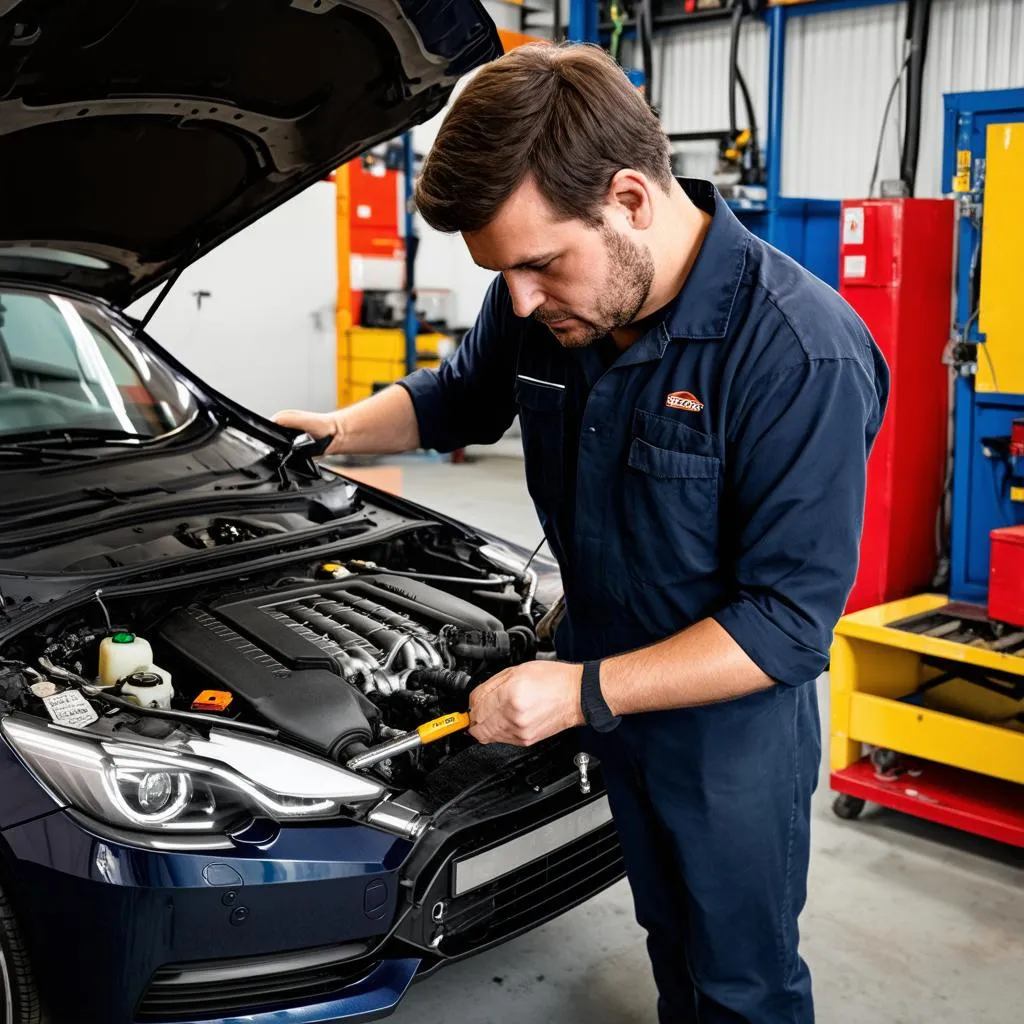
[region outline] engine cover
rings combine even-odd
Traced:
[[[501,629],[500,621],[475,606],[416,580],[382,574],[331,581],[180,608],[165,619],[158,630],[159,642],[193,670],[244,700],[254,712],[287,736],[333,758],[354,742],[370,743],[378,711],[374,704],[342,677],[354,667],[368,671],[389,669],[394,661],[411,667],[417,654],[435,652],[438,632],[446,624],[485,630]]]

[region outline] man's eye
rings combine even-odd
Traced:
[[[551,259],[542,264],[534,264],[530,266],[530,269],[534,271],[542,271],[546,269],[551,266],[555,259]]]

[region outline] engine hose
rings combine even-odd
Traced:
[[[472,678],[468,673],[457,670],[435,669],[419,669],[410,673],[407,680],[407,687],[412,690],[421,690],[430,689],[453,696],[460,696],[467,693],[472,685]]]
[[[736,68],[737,80],[744,98],[744,104],[746,109],[750,131],[750,141],[749,146],[752,157],[752,164],[756,172],[756,183],[760,183],[761,156],[758,138],[758,128],[756,116],[748,86],[745,78],[741,70]]]
[[[923,77],[928,48],[931,6],[931,0],[913,0],[908,10],[908,32],[910,44],[910,59],[906,100],[906,111],[904,147],[901,159],[901,177],[907,187],[908,195],[913,196],[915,191],[922,117]]]
[[[443,629],[440,638],[445,648],[452,656],[473,661],[502,661],[516,664],[528,659],[536,651],[537,638],[527,626],[515,626],[507,631],[464,630],[449,625]]]

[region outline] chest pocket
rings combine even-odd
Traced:
[[[516,395],[523,441],[527,487],[543,519],[552,514],[554,504],[564,491],[564,466],[563,447],[565,390],[553,384],[521,377],[516,380]]]
[[[638,582],[655,586],[666,586],[715,574],[719,563],[719,530],[718,517],[720,459],[713,455],[712,437],[651,414],[637,413],[629,445],[623,497],[624,503],[627,570]]]

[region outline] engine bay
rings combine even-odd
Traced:
[[[473,543],[448,528],[432,527],[357,551],[338,551],[337,560],[297,561],[273,571],[246,575],[242,565],[232,579],[202,586],[182,585],[128,598],[97,595],[73,611],[23,633],[5,646],[0,663],[0,699],[12,710],[86,732],[172,743],[190,735],[205,735],[214,727],[270,741],[340,766],[441,716],[468,710],[470,690],[503,668],[549,654],[552,615],[537,599],[538,576],[524,560],[500,545]],[[444,762],[478,746],[465,730],[374,763],[362,772],[394,793],[417,791]]]

